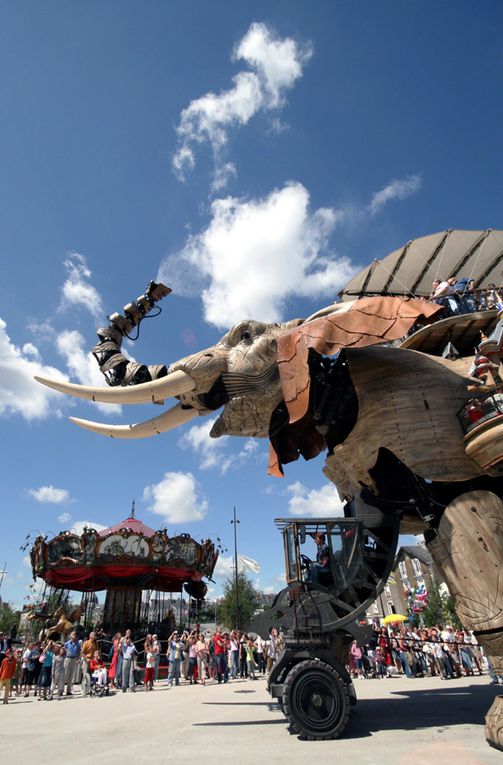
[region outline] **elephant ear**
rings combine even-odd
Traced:
[[[308,360],[310,348],[323,355],[334,355],[344,348],[354,348],[375,345],[403,338],[417,321],[428,324],[442,307],[427,301],[411,298],[389,297],[369,297],[337,304],[329,313],[325,308],[319,317],[308,320],[280,337],[278,341],[278,365],[283,396],[288,412],[289,424],[271,438],[268,473],[279,477],[283,475],[282,464],[298,459],[300,453],[308,460],[327,448],[324,438],[316,429],[308,411],[310,384]]]
[[[442,307],[428,301],[412,298],[390,297],[369,297],[339,304],[332,313],[309,321],[280,337],[278,344],[278,364],[283,395],[289,414],[289,420],[292,425],[303,417],[308,410],[310,380],[308,362],[309,349],[324,355],[334,355],[344,348],[360,348],[400,339],[405,336],[415,323],[420,320],[427,324]]]

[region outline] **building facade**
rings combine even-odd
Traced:
[[[395,558],[391,574],[382,592],[366,612],[366,617],[368,622],[380,621],[386,616],[396,613],[407,615],[409,611],[409,606],[407,593],[423,586],[429,591],[432,585],[433,580],[440,581],[434,570],[431,556],[423,545],[413,545],[400,547]]]

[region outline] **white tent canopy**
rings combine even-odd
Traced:
[[[410,241],[381,260],[376,260],[352,278],[339,294],[343,300],[350,300],[362,295],[391,295],[395,296],[412,295],[420,297],[429,297],[432,281],[436,279],[446,279],[450,277],[475,279],[475,289],[482,289],[493,283],[498,287],[502,284],[503,258],[503,231],[489,229],[484,231],[449,230],[415,239]]]

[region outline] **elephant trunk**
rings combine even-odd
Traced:
[[[162,284],[150,282],[145,293],[129,304],[125,306],[123,314],[116,313],[109,317],[109,326],[98,329],[99,342],[93,349],[93,353],[111,389],[77,385],[36,376],[37,381],[57,391],[80,398],[105,403],[127,404],[132,403],[161,403],[167,398],[181,395],[194,389],[195,383],[189,375],[181,371],[169,375],[165,365],[144,365],[127,359],[121,352],[122,339],[131,332],[152,309],[159,300],[170,293],[171,289]]]
[[[145,292],[134,301],[125,306],[123,314],[116,313],[109,317],[109,327],[102,327],[97,330],[99,342],[93,349],[93,353],[104,376],[110,386],[121,386],[141,384],[167,376],[166,365],[144,365],[128,359],[121,352],[122,342],[125,336],[129,338],[131,332],[154,307],[157,302],[170,293],[171,289],[162,284],[151,281]]]

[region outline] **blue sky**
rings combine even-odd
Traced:
[[[133,357],[149,363],[169,363],[217,340],[235,321],[248,317],[270,321],[304,316],[329,303],[354,271],[418,236],[449,228],[502,228],[502,155],[503,13],[500,2],[271,2],[53,2],[0,3],[0,395],[2,522],[0,565],[8,561],[1,597],[20,604],[31,578],[19,547],[33,529],[49,534],[88,520],[106,526],[125,518],[135,497],[138,516],[151,526],[221,538],[228,548],[213,594],[230,568],[232,507],[239,509],[239,551],[261,563],[257,586],[275,592],[284,569],[281,543],[272,518],[297,513],[337,511],[338,499],[321,475],[322,459],[289,465],[283,481],[266,476],[267,442],[225,438],[209,442],[207,420],[144,442],[113,442],[77,429],[66,420],[69,415],[118,423],[145,419],[160,412],[146,407],[116,411],[52,394],[33,383],[32,374],[61,375],[81,384],[102,379],[88,353],[95,342],[95,328],[111,313],[142,292],[150,278],[162,277],[175,291],[163,303],[163,315],[143,325],[139,342],[126,346]]]

